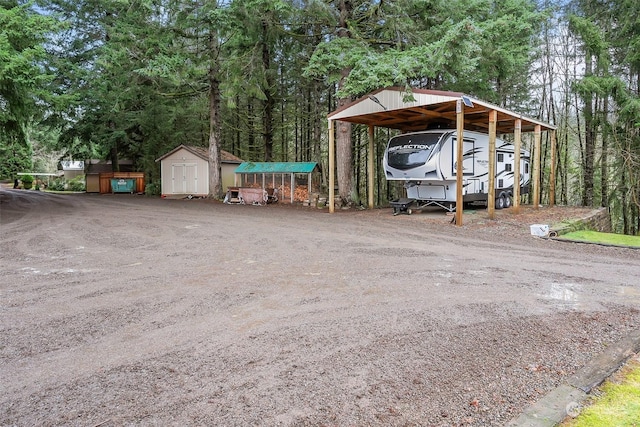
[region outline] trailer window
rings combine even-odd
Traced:
[[[476,151],[475,144],[475,140],[465,138],[463,141],[463,175],[475,175],[475,157]],[[452,175],[457,175],[457,162],[455,161],[457,156],[457,140],[455,137],[452,139],[453,143],[451,146],[452,150]]]
[[[390,140],[387,151],[387,161],[389,166],[396,169],[405,170],[423,165],[427,162],[434,148],[442,135],[442,133],[429,133],[425,134],[411,134],[398,136]]]

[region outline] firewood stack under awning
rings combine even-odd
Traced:
[[[293,197],[294,201],[298,202],[302,202],[308,200],[309,194],[307,186],[301,185],[297,185],[294,191]],[[279,195],[280,193],[282,200],[290,200],[291,196],[291,187],[288,185],[283,185],[278,188]]]
[[[293,197],[294,202],[309,202],[309,195],[308,186],[304,185],[297,185],[294,190]],[[283,184],[285,185],[276,186],[278,200],[285,202],[291,200],[291,186],[287,184]],[[258,183],[251,184],[245,185],[246,187],[261,188],[261,185]],[[270,182],[265,189],[273,188]]]

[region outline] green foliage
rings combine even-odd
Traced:
[[[24,96],[31,91],[39,89],[41,85],[51,79],[50,75],[43,74],[38,63],[47,57],[43,44],[46,40],[46,35],[58,27],[57,22],[54,18],[40,15],[33,10],[30,3],[20,5],[16,2],[4,2],[0,7],[0,78],[2,94],[6,99],[12,102],[4,112],[14,112],[17,116],[25,111],[26,105],[31,101]]]
[[[76,192],[82,192],[86,191],[86,187],[85,178],[83,175],[81,175],[74,178],[73,178],[67,182],[67,188],[69,191]]]
[[[335,83],[340,80],[342,70],[354,68],[359,62],[364,60],[369,52],[367,44],[363,41],[345,37],[339,37],[319,44],[316,48],[313,55],[310,59],[308,65],[305,69],[303,75],[306,77],[327,78],[329,83]]]
[[[35,180],[33,176],[29,175],[23,175],[19,177],[21,181],[24,189],[31,189]]]
[[[613,227],[634,235],[637,231],[637,212],[640,207],[640,177],[636,171],[640,162],[640,148],[638,130],[640,126],[640,101],[637,84],[640,68],[635,47],[640,46],[640,32],[637,25],[637,3],[624,0],[608,3],[604,3],[588,0],[575,1],[574,14],[568,16],[569,28],[581,43],[584,63],[584,76],[571,84],[573,91],[580,96],[584,117],[585,129],[579,129],[584,135],[584,151],[579,152],[582,163],[582,179],[585,189],[591,189],[594,182],[601,181],[601,189],[592,193],[611,208]],[[596,147],[596,141],[601,142],[601,147]],[[585,203],[594,203],[588,197]],[[594,172],[599,165],[600,171]]]
[[[47,189],[53,191],[65,191],[66,189],[66,183],[64,179],[62,178],[57,178],[51,182],[50,183]]]
[[[222,82],[224,90],[224,96],[232,108],[234,97],[238,94],[264,101],[275,96],[273,80],[277,72],[273,67],[273,57],[276,53],[277,44],[282,43],[285,35],[283,23],[289,21],[292,11],[291,6],[286,2],[279,0],[249,0],[240,2],[232,2],[228,11],[226,25],[230,36],[225,45],[225,61],[221,64],[223,68],[222,72],[228,77]]]
[[[161,184],[159,181],[156,181],[146,184],[144,192],[146,196],[159,196],[161,193]]]
[[[517,111],[529,100],[541,27],[552,16],[541,13],[532,0],[480,0],[314,1],[264,0],[192,2],[179,0],[167,2],[110,0],[104,1],[38,0],[47,13],[41,16],[22,2],[2,2],[0,34],[0,82],[0,100],[7,99],[9,104],[0,103],[0,176],[33,170],[31,149],[40,159],[44,147],[50,148],[51,157],[116,159],[131,158],[137,170],[146,172],[153,193],[161,175],[155,159],[180,144],[208,146],[211,116],[219,115],[221,127],[220,147],[248,160],[263,160],[269,153],[274,160],[318,160],[325,174],[327,153],[326,114],[336,108],[336,103],[389,85],[412,87],[461,91]],[[572,3],[573,18],[554,15],[562,29],[569,25],[595,60],[594,75],[567,84],[584,100],[590,97],[602,107],[606,101],[611,114],[596,110],[593,120],[616,141],[608,146],[610,172],[596,170],[594,180],[603,182],[603,189],[596,188],[595,195],[609,191],[613,203],[625,204],[626,221],[640,184],[638,176],[640,105],[636,85],[640,62],[640,37],[635,19],[637,6],[633,0],[620,0],[612,3],[578,0]],[[571,146],[563,160],[567,201],[573,202],[583,187],[581,149],[569,137],[565,146]],[[360,184],[366,181],[359,172],[368,147],[362,143],[351,149]],[[574,95],[565,105],[545,106],[535,112],[553,111],[566,116]],[[583,118],[557,118],[582,133]],[[377,191],[382,200],[392,191],[381,174]],[[221,102],[217,104],[209,96],[210,87],[221,88]],[[37,21],[52,16],[65,27],[61,28]],[[607,173],[619,180],[607,187]],[[551,78],[549,96],[558,88]],[[563,58],[550,58],[548,63],[561,64]],[[27,142],[29,138],[37,142],[32,149]]]
[[[588,55],[594,55],[600,60],[599,68],[608,69],[609,61],[608,51],[610,47],[601,28],[589,18],[575,15],[569,15],[569,27],[571,31],[578,35],[585,45],[585,49]]]
[[[560,427],[595,427],[606,426],[635,427],[640,417],[640,364],[635,357],[615,376],[619,377],[614,380],[607,380],[599,389],[598,396],[591,399],[591,404],[584,409],[576,418],[562,423]]]
[[[14,179],[17,173],[31,171],[33,165],[31,160],[32,152],[31,147],[22,143],[15,138],[10,138],[7,140],[3,140],[0,136],[0,179]]]
[[[640,248],[640,236],[632,236],[620,234],[609,233],[605,233],[587,230],[581,230],[568,233],[562,235],[562,238],[587,242],[613,245],[637,247]]]
[[[111,159],[115,165],[118,159],[128,158],[134,161],[135,168],[155,178],[160,174],[155,159],[179,144],[200,145],[208,139],[207,76],[210,58],[207,54],[208,33],[205,27],[218,24],[219,17],[212,1],[203,5],[178,2],[166,4],[167,9],[161,10],[151,2],[109,2],[104,5],[90,2],[68,2],[61,0],[52,1],[64,8],[64,17],[72,23],[77,34],[74,38],[59,40],[61,51],[70,52],[59,61],[73,79],[67,92],[72,94],[62,116],[75,116],[77,112],[82,112],[73,121],[60,121],[62,132],[56,149],[68,148],[64,155],[80,159],[92,158]],[[86,40],[78,49],[73,40]],[[93,42],[87,41],[97,34],[102,38]]]
[[[479,1],[475,2],[431,3],[403,1],[402,6],[382,4],[368,17],[373,20],[361,22],[351,30],[352,37],[333,37],[319,44],[305,69],[305,77],[326,78],[329,83],[335,83],[344,77],[344,69],[349,71],[339,96],[358,96],[382,87],[397,85],[409,88],[417,82],[428,81],[432,88],[460,90],[479,95],[502,104],[515,90],[526,93],[521,76],[528,71],[534,58],[532,47],[543,15],[535,11],[533,4],[524,0],[511,0],[494,7],[488,2]],[[403,20],[401,16],[409,16],[411,21]],[[389,13],[399,14],[391,17]]]
[[[0,177],[13,177],[18,172],[31,169],[31,149],[27,136],[28,126],[44,114],[46,101],[51,95],[46,91],[47,85],[53,77],[43,69],[42,64],[48,57],[44,47],[47,36],[58,29],[60,24],[52,17],[38,14],[33,8],[30,2],[26,3],[15,1],[2,1],[0,5]]]
[[[436,42],[410,47],[404,50],[389,49],[382,52],[368,50],[362,45],[345,37],[326,44],[332,47],[323,51],[321,45],[318,50],[323,56],[323,60],[335,64],[343,64],[351,70],[339,96],[359,96],[379,88],[396,85],[403,86],[410,90],[411,82],[425,78],[430,79],[438,79],[452,83],[473,72],[478,62],[477,54],[480,50],[475,41],[477,33],[471,21],[465,20],[445,30],[443,37]],[[332,70],[325,67],[320,69],[327,71],[337,79],[339,75],[338,70]],[[313,57],[310,66],[314,65]]]
[[[539,54],[536,49],[542,23],[549,17],[537,10],[534,3],[526,0],[506,0],[482,9],[480,13],[481,18],[477,20],[480,34],[478,42],[481,46],[482,51],[479,55],[478,69],[466,76],[459,90],[475,94],[482,99],[513,109],[522,109],[530,92],[530,80],[522,77],[530,74],[534,63]]]
[[[69,180],[62,178],[57,178],[48,184],[47,190],[54,191],[61,191],[82,192],[86,191],[86,183],[85,178],[82,174]]]

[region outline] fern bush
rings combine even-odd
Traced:
[[[77,192],[81,192],[86,191],[86,185],[84,176],[79,176],[69,180],[68,185],[68,190],[70,191]]]
[[[55,191],[65,191],[66,187],[65,180],[62,178],[58,178],[51,182],[47,188],[48,190]]]
[[[145,186],[145,195],[150,196],[156,196],[160,195],[161,191],[161,186],[159,182],[151,182]]]

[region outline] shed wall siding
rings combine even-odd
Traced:
[[[186,150],[181,149],[161,161],[162,190],[162,194],[183,194],[204,195],[208,195],[208,162]]]
[[[226,192],[227,188],[235,185],[234,182],[235,176],[234,172],[238,165],[236,164],[224,164],[224,162],[221,166],[221,172],[222,186],[223,192]]]

